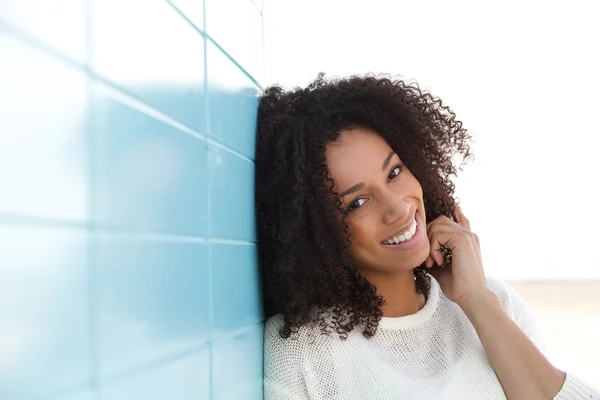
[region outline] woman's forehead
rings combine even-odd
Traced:
[[[337,140],[328,146],[326,158],[328,170],[330,174],[340,189],[362,182],[364,183],[368,182],[381,174],[382,168],[386,162],[388,163],[393,155],[393,151],[389,145],[383,138],[373,131],[364,129],[353,129],[355,130],[342,132]]]
[[[328,145],[326,151],[326,158],[329,169],[338,169],[338,167],[347,167],[353,165],[359,164],[366,168],[370,163],[381,163],[392,151],[391,147],[380,135],[373,131],[365,128],[355,128],[342,131],[337,140]]]

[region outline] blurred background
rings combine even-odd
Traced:
[[[545,331],[553,363],[591,383],[600,383],[600,257],[595,250],[600,216],[595,211],[599,168],[594,159],[600,140],[597,117],[600,76],[598,5],[590,1],[508,1],[497,3],[454,0],[431,2],[302,0],[0,0],[0,399],[110,400],[123,399],[262,399],[262,313],[256,259],[253,213],[253,168],[256,95],[275,81],[289,87],[308,84],[322,70],[332,77],[354,73],[387,72],[415,82],[448,104],[474,137],[474,157],[456,180],[457,194],[474,231],[480,236],[486,273],[508,281],[531,304]]]

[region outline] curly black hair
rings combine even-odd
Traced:
[[[381,135],[422,185],[427,223],[443,214],[453,219],[455,187],[449,176],[458,174],[452,157],[462,156],[460,171],[465,159],[471,156],[468,142],[472,139],[451,109],[414,82],[410,83],[388,75],[351,76],[343,79],[327,79],[321,72],[316,79],[306,87],[285,91],[279,84],[267,88],[259,99],[255,164],[255,193],[257,242],[265,312],[266,318],[279,313],[283,314],[284,324],[279,333],[282,338],[287,338],[302,326],[311,323],[319,324],[322,333],[329,334],[332,327],[343,340],[356,325],[361,325],[366,339],[375,335],[382,313],[383,297],[376,294],[376,287],[360,274],[349,254],[351,239],[345,220],[347,213],[343,208],[326,164],[325,154],[326,146],[337,139],[343,129],[357,126],[370,129]],[[431,282],[424,263],[414,269],[417,292],[428,296]]]

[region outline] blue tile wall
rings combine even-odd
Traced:
[[[258,277],[254,272],[256,268],[257,257],[255,245],[212,244],[211,263],[213,267],[213,329],[212,333],[214,337],[226,336],[239,330],[257,323],[262,319],[259,297],[260,290]]]
[[[210,399],[210,366],[209,361],[210,357],[208,349],[195,354],[191,354],[184,358],[169,361],[160,366],[145,368],[139,372],[110,380],[102,389],[102,398],[108,398],[112,400],[130,400],[134,399],[153,400],[178,399]]]
[[[67,229],[58,227],[13,225],[6,223],[0,225],[0,344],[2,357],[0,363],[0,399],[12,398],[5,393],[23,393],[27,387],[35,387],[37,391],[52,393],[90,380],[90,335],[88,317],[88,272],[87,268],[88,234],[84,229]]]
[[[229,148],[234,150],[249,158],[254,159],[255,143],[255,135],[252,131],[256,124],[257,94],[259,90],[249,77],[238,68],[212,43],[208,41],[207,46],[208,103],[210,116],[209,121],[208,135],[223,143]]]
[[[92,7],[93,41],[92,55],[93,65],[98,74],[119,86],[125,91],[194,130],[204,133],[205,113],[206,109],[204,91],[204,38],[165,1],[152,0],[148,1],[132,0],[95,0]]]
[[[205,140],[146,114],[120,102],[100,87],[94,87],[89,115],[93,157],[95,161],[93,178],[95,186],[96,218],[101,225],[126,229],[204,237],[208,235],[207,185],[208,187],[206,144]],[[166,98],[169,92],[163,91]]]
[[[98,329],[100,372],[103,377],[108,377],[153,361],[190,350],[202,348],[209,338],[209,279],[207,244],[175,240],[171,241],[141,238],[136,235],[100,234],[97,243],[97,270],[96,281],[98,304]]]
[[[254,154],[257,99],[263,80],[262,0],[0,0],[0,355],[0,400],[262,399],[263,316],[257,267],[254,216]]]
[[[213,388],[214,398],[227,400],[250,399],[262,399],[262,369],[257,369],[256,365],[262,363],[262,338],[263,330],[261,325],[252,325],[247,329],[235,334],[235,336],[213,339],[213,354],[211,367],[213,376]]]
[[[221,238],[249,241],[253,241],[255,237],[255,220],[245,217],[254,211],[253,182],[254,178],[253,171],[253,163],[227,151],[220,146],[210,145],[208,151],[210,184],[209,182],[210,223],[209,227],[211,234]]]
[[[17,38],[4,34],[0,31],[0,213],[15,213],[33,217],[56,218],[72,221],[86,221],[88,213],[87,207],[88,199],[85,148],[86,89],[88,80],[85,75],[42,53],[22,44]]]

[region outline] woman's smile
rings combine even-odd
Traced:
[[[403,224],[403,228],[400,229],[382,241],[382,243],[393,244],[392,242],[398,243],[400,241],[404,241],[405,239],[409,239],[415,234],[414,230],[416,227],[416,215],[417,211],[414,212],[409,215],[413,215],[412,216],[409,221]]]
[[[386,248],[396,250],[406,250],[411,249],[415,247],[421,242],[423,238],[421,226],[422,224],[420,220],[418,210],[415,215],[413,224],[407,233],[413,235],[407,240],[399,241],[398,243],[390,244],[385,241],[380,244]],[[405,233],[400,232],[393,238],[403,240],[401,238],[406,238]]]

